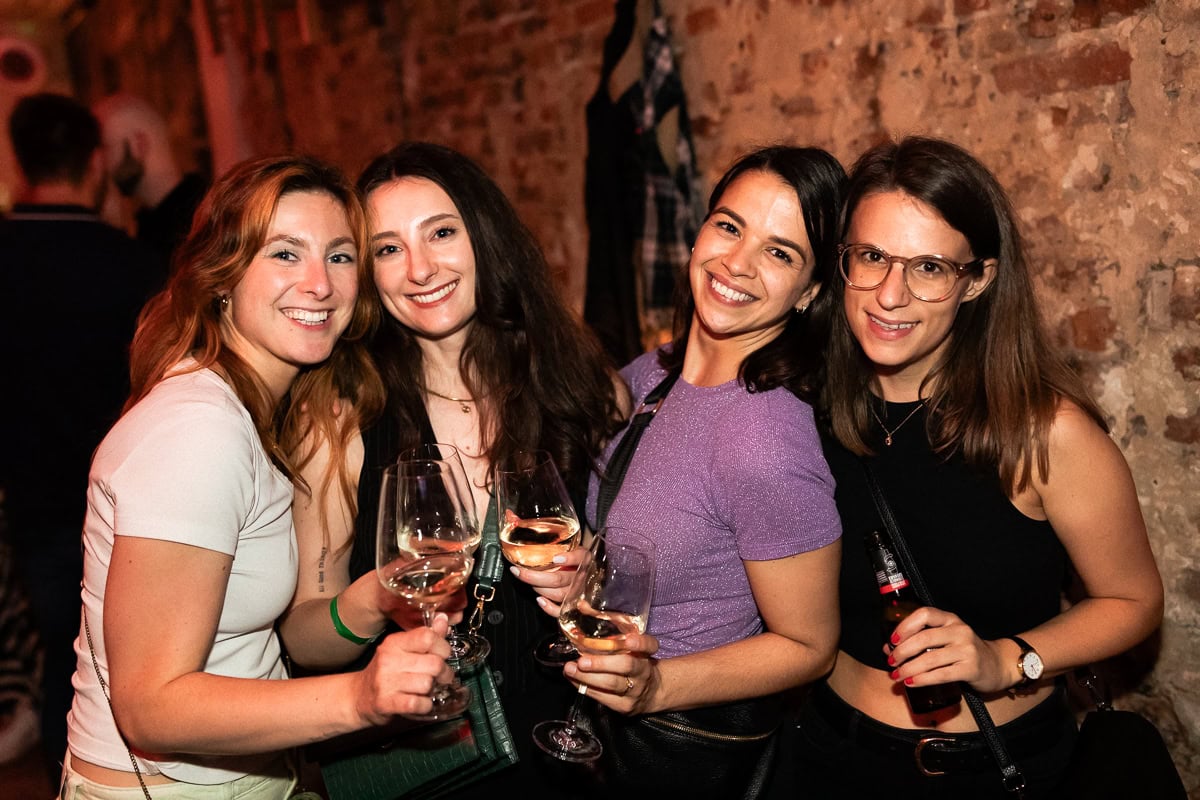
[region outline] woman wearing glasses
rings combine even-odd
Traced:
[[[845,531],[840,585],[842,624],[838,660],[827,681],[815,687],[801,713],[799,767],[807,798],[866,796],[886,785],[890,797],[1005,797],[1001,773],[965,701],[930,713],[914,713],[903,689],[959,682],[978,692],[1026,781],[1028,797],[1055,797],[1076,735],[1060,676],[1075,667],[1118,654],[1143,640],[1161,621],[1163,594],[1130,473],[1101,412],[1041,328],[1026,258],[1009,202],[992,174],[969,153],[946,141],[916,137],[877,146],[861,156],[851,172],[838,270],[832,282],[832,322],[821,411],[826,427],[826,455],[837,482],[837,503]],[[861,538],[884,525],[868,487],[864,462],[874,474],[935,603],[882,632],[880,588]],[[1084,593],[1064,612],[1060,600],[1072,564]]]

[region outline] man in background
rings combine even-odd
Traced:
[[[88,471],[93,451],[118,415],[128,392],[128,348],[141,306],[165,279],[166,265],[149,248],[102,221],[97,213],[109,181],[102,150],[99,124],[87,107],[66,96],[45,92],[20,99],[8,122],[13,150],[26,183],[23,196],[0,225],[0,293],[5,299],[5,312],[0,317],[0,363],[6,366],[4,390],[0,392],[0,479],[17,577],[24,585],[44,651],[41,738],[51,783],[57,787],[66,741],[66,717],[73,697],[74,641],[80,630],[81,531],[85,514]]]
[[[183,172],[176,159],[167,123],[163,116],[145,100],[129,94],[114,94],[94,104],[93,110],[101,125],[106,162],[114,184],[121,195],[136,201],[136,238],[157,249],[168,260],[189,231],[193,214],[207,188],[207,182],[198,172]]]

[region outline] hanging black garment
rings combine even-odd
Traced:
[[[584,317],[617,367],[623,366],[642,352],[633,252],[642,217],[642,167],[638,162],[637,129],[629,103],[611,100],[608,87],[613,71],[632,40],[636,18],[636,0],[616,0],[616,20],[605,41],[600,80],[596,91],[586,107],[588,149],[585,166],[585,210],[589,233],[588,259]]]

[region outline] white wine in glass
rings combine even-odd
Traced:
[[[628,529],[609,526],[596,533],[560,607],[559,625],[581,652],[600,655],[629,652],[628,635],[643,633],[646,628],[655,582],[655,549],[651,539]],[[598,758],[604,750],[601,741],[578,724],[585,685],[581,683],[581,693],[577,695],[566,719],[539,722],[533,729],[533,740],[543,751],[561,760],[573,762],[590,762]]]
[[[376,533],[376,573],[384,588],[420,608],[425,625],[431,627],[438,605],[464,587],[473,566],[471,532],[461,510],[455,511],[456,503],[447,503],[447,498],[457,496],[457,490],[449,484],[453,479],[447,471],[424,461],[406,461],[388,466],[383,470]],[[456,679],[452,683],[434,685],[430,694],[434,709],[426,715],[408,715],[415,719],[440,720],[459,716],[467,709],[471,691]]]
[[[481,541],[481,528],[468,476],[458,448],[448,443],[434,442],[408,448],[400,453],[399,461],[431,462],[450,471],[458,490],[458,498],[471,533],[467,541],[469,552],[473,554]],[[491,644],[475,630],[461,632],[452,627],[447,637],[452,653],[451,657],[460,669],[476,666],[484,661],[491,651]]]
[[[553,557],[576,548],[580,539],[580,522],[567,490],[550,454],[544,450],[516,452],[511,461],[495,471],[495,482],[499,520],[499,536],[502,553],[510,563],[529,569],[548,571],[560,568],[553,561]],[[560,633],[543,638],[534,648],[534,659],[545,666],[558,667],[578,657],[578,651],[564,635]]]

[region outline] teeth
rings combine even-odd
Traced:
[[[893,331],[912,328],[915,327],[916,323],[887,323],[872,315],[871,319],[883,329]]]
[[[452,292],[460,282],[457,280],[433,292],[426,294],[415,294],[410,296],[415,302],[422,303],[432,303],[443,298]]]
[[[283,312],[285,316],[307,325],[315,325],[323,323],[329,318],[330,314],[329,310],[319,311],[311,311],[296,309],[290,309]]]
[[[716,292],[727,299],[736,302],[745,302],[755,299],[752,295],[737,291],[723,284],[714,278],[711,282],[711,285]]]

